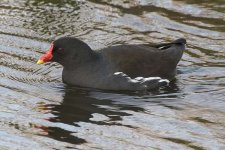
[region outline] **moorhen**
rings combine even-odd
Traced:
[[[46,62],[57,62],[63,66],[62,81],[67,84],[100,89],[109,90],[137,90],[152,89],[167,85],[169,81],[173,79],[176,74],[176,67],[182,56],[183,52],[185,49],[186,39],[181,38],[170,43],[152,44],[144,44],[140,45],[136,44],[128,45],[121,45],[108,47],[103,49],[94,51],[84,42],[74,37],[63,37],[54,41],[48,51],[38,60],[37,64],[42,64]]]

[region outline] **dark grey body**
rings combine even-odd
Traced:
[[[84,87],[88,87],[100,89],[115,90],[134,90],[149,89],[159,87],[165,80],[163,81],[159,78],[152,78],[151,80],[145,81],[132,80],[133,78],[140,77],[148,78],[149,77],[158,77],[165,78],[170,80],[173,79],[176,74],[176,67],[182,56],[185,46],[186,42],[183,38],[170,43],[154,45],[125,45],[115,46],[107,48],[97,51],[92,51],[91,54],[85,57],[85,61],[81,60],[77,63],[78,62],[73,62],[64,66],[62,78],[65,83],[74,85],[78,85]],[[113,73],[117,72],[123,72],[116,75]]]

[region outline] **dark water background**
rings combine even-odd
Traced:
[[[225,0],[92,0],[0,0],[0,146],[0,150],[73,149],[101,149],[128,150],[161,149],[172,150],[176,149],[215,150],[225,150],[225,11]],[[179,73],[176,77],[176,81],[167,88],[152,92],[144,93],[120,93],[68,87],[61,82],[61,67],[57,64],[48,64],[41,66],[35,64],[37,60],[48,48],[52,40],[65,35],[73,35],[85,41],[94,49],[98,49],[108,46],[125,43],[167,42],[182,37],[186,38],[188,42],[188,47],[178,67]]]

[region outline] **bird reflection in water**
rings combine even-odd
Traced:
[[[132,126],[127,125],[123,125],[117,122],[118,121],[122,120],[122,117],[132,115],[122,111],[117,110],[127,110],[127,109],[135,111],[144,111],[142,108],[127,104],[121,104],[115,103],[111,100],[102,99],[102,100],[94,98],[90,96],[90,91],[72,87],[65,87],[65,94],[62,103],[57,105],[58,104],[39,104],[38,107],[39,110],[45,113],[51,113],[54,117],[47,118],[45,119],[53,123],[62,123],[67,125],[71,125],[77,127],[81,127],[76,123],[82,122],[100,125],[109,125],[126,126],[132,129]],[[73,144],[81,144],[87,142],[83,139],[71,135],[75,133],[62,128],[49,126],[42,126],[34,125],[34,127],[40,129],[42,133],[41,135],[49,137],[59,141],[67,142]],[[105,116],[109,119],[105,120],[100,120],[102,121],[92,119],[94,114],[98,113]],[[108,107],[101,107],[103,106],[110,106]],[[113,107],[113,109],[108,108],[111,107]]]

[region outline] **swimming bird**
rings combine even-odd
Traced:
[[[73,37],[63,37],[54,41],[47,52],[38,60],[37,64],[42,64],[46,62],[57,62],[63,66],[62,78],[63,82],[67,84],[106,90],[130,90],[134,91],[139,90],[145,90],[152,89],[167,85],[176,75],[176,67],[182,56],[185,49],[186,39],[181,38],[169,43],[149,44],[131,44],[112,46],[98,50],[92,50],[85,42]]]

